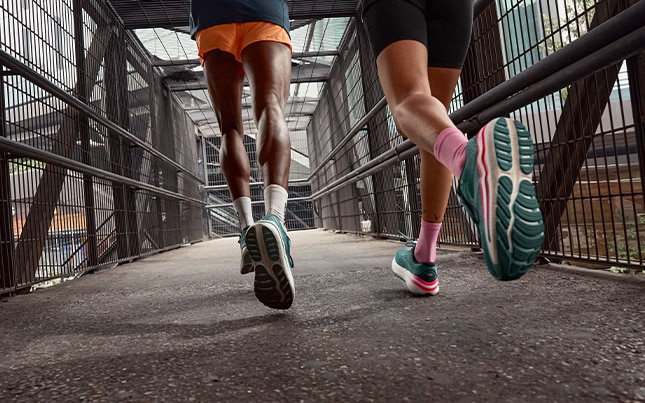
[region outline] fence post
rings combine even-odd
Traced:
[[[94,183],[93,176],[89,174],[83,174],[84,193],[86,242],[87,264],[90,267],[94,267],[98,264],[97,249],[96,224],[94,190]],[[89,98],[89,89],[87,85],[85,66],[85,57],[83,25],[83,6],[80,0],[74,0],[73,4],[74,20],[74,38],[76,62],[76,70],[78,79],[77,96],[82,102],[87,103]],[[88,165],[92,165],[90,141],[89,119],[87,114],[80,112],[78,118],[78,136],[80,137],[82,157],[82,162]]]
[[[640,174],[641,192],[645,203],[645,190],[642,186],[642,183],[645,178],[645,53],[640,53],[639,55],[631,57],[627,61],[628,76],[630,85],[630,100],[631,98],[635,135],[637,144]],[[637,224],[636,228],[639,228]]]
[[[9,290],[15,286],[14,244],[13,222],[11,189],[11,173],[9,163],[9,156],[8,152],[0,150],[0,292],[4,290]],[[0,137],[8,137],[6,122],[5,95],[5,73],[4,66],[0,64]]]

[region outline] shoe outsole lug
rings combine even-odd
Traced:
[[[494,254],[485,249],[485,254],[489,270],[494,277],[503,281],[515,280],[523,276],[533,265],[542,247],[544,232],[542,217],[539,205],[531,179],[534,164],[533,143],[530,132],[519,122],[502,118],[496,121],[493,130],[495,155],[498,169],[497,177],[496,220],[495,225],[496,241]],[[496,255],[498,261],[496,265],[489,259],[491,254]],[[515,145],[508,141],[509,135],[517,138]],[[513,131],[509,126],[510,121],[514,126]],[[511,171],[520,169],[515,174]],[[480,235],[483,233],[480,227]]]
[[[275,309],[289,309],[292,305],[294,297],[294,290],[287,273],[284,265],[288,263],[288,258],[281,256],[287,252],[283,250],[281,241],[271,229],[265,224],[259,222],[250,228],[246,236],[246,245],[253,261],[255,275],[254,284],[254,292],[258,300],[268,307]]]
[[[253,262],[253,260],[245,245],[245,249],[242,249],[241,254],[242,254],[242,258],[240,270],[240,273],[244,275],[250,273],[254,271]]]
[[[246,234],[248,230],[248,226],[241,230],[241,233],[238,242],[240,245],[241,256],[240,271],[241,275],[247,274],[253,271],[253,261],[250,255],[246,246]]]

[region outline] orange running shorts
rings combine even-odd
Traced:
[[[233,54],[238,62],[242,62],[241,54],[244,48],[253,43],[261,41],[272,41],[286,44],[292,52],[291,40],[288,33],[281,26],[267,22],[242,22],[217,25],[206,28],[197,32],[195,38],[198,49],[198,54],[202,64],[205,56],[208,52],[217,49]]]

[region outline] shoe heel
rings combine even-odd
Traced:
[[[280,237],[279,230],[274,229],[274,223],[262,222],[250,228],[247,234],[247,248],[253,259],[255,275],[254,282],[254,292],[258,300],[268,307],[275,309],[289,309],[294,301],[294,290],[286,248],[284,248]]]

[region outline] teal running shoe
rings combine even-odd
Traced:
[[[287,309],[291,307],[295,293],[294,282],[291,270],[294,265],[290,252],[290,240],[286,233],[280,220],[277,216],[270,214],[250,226],[246,234],[246,246],[253,262],[253,268],[255,272],[254,291],[258,300],[268,307],[276,309]]]
[[[507,281],[520,278],[533,266],[544,240],[544,224],[532,180],[534,161],[534,148],[531,134],[520,122],[505,118],[497,118],[483,127],[476,136],[469,141],[466,147],[466,163],[459,182],[458,193],[461,203],[478,227],[480,240],[489,272],[498,280]]]
[[[246,246],[246,234],[248,230],[249,226],[246,226],[241,232],[238,242],[240,244],[241,254],[241,259],[240,274],[246,274],[254,271],[252,258]]]
[[[414,246],[412,249],[406,248],[402,248],[397,251],[393,259],[391,268],[395,275],[405,282],[409,291],[414,294],[421,295],[436,295],[439,291],[439,284],[437,274],[437,266],[433,263],[418,263],[414,257]]]

